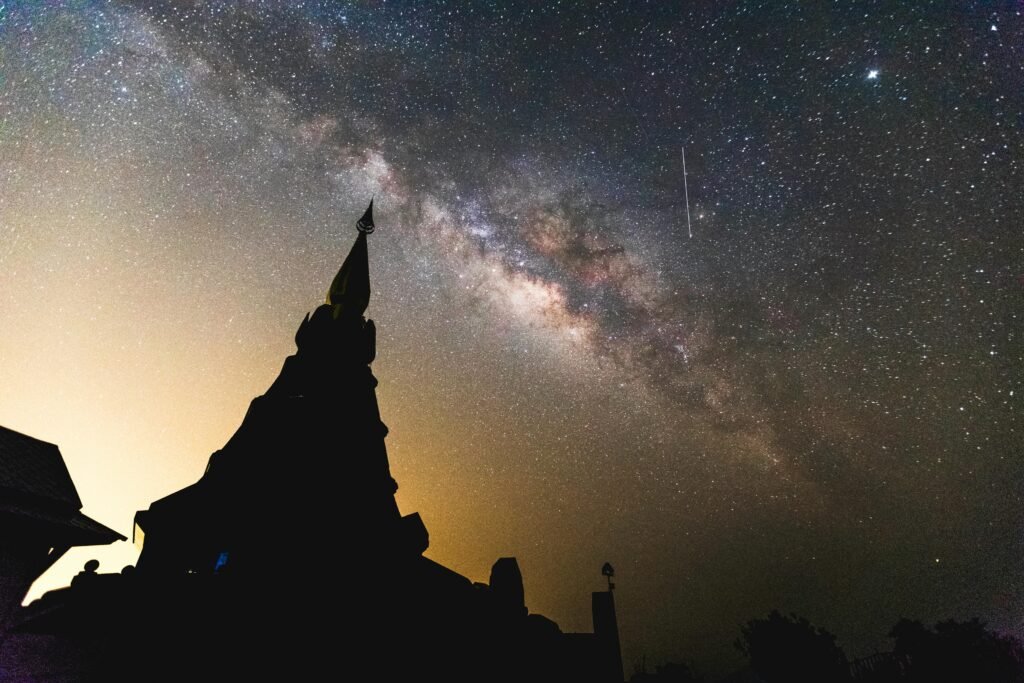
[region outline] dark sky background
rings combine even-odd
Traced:
[[[898,618],[982,617],[1001,630],[1024,636],[1024,527],[1021,399],[1024,394],[1024,6],[1019,2],[212,2],[0,2],[0,423],[60,444],[89,513],[127,534],[134,511],[192,481],[276,375],[304,313],[317,305],[354,236],[353,222],[376,194],[378,230],[370,240],[381,404],[402,511],[420,511],[431,533],[430,556],[479,581],[502,554],[520,558],[529,605],[571,630],[589,630],[589,591],[601,588],[600,564],[614,563],[626,663],[686,658],[714,671],[736,665],[738,624],[777,607],[832,629],[852,657],[886,648],[886,632]],[[70,555],[36,590],[59,585],[93,555],[113,572],[135,555],[125,545]],[[688,171],[689,237],[681,149]]]

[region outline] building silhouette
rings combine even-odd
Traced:
[[[82,503],[57,446],[0,426],[0,631],[4,628],[24,597],[34,580],[74,546],[109,544],[124,537],[81,513]]]
[[[566,634],[550,619],[527,612],[520,569],[514,557],[496,561],[488,584],[476,583],[423,556],[430,538],[421,516],[399,512],[385,444],[388,431],[380,416],[371,366],[376,354],[375,326],[364,315],[371,296],[366,237],[374,230],[372,203],[358,223],[357,239],[329,289],[326,301],[303,320],[295,336],[296,348],[267,392],[253,400],[237,432],[210,459],[198,482],[153,503],[135,516],[134,541],[143,545],[137,565],[118,574],[97,574],[89,567],[67,588],[51,592],[16,614],[0,647],[0,680],[113,680],[316,679],[337,675],[357,680],[539,681],[623,681],[612,587],[593,596],[594,633]]]

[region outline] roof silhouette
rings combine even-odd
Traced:
[[[0,514],[19,519],[22,523],[38,525],[65,538],[76,545],[104,544],[125,538],[120,534],[81,513],[82,504],[58,446],[0,426]]]

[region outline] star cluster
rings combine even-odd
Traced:
[[[402,510],[420,510],[431,532],[431,556],[478,580],[502,554],[520,557],[530,606],[571,629],[588,629],[586,592],[599,588],[602,562],[617,566],[626,661],[685,657],[725,669],[738,623],[778,606],[829,626],[853,654],[885,648],[884,635],[897,618],[983,617],[998,629],[1024,634],[1021,435],[1024,184],[1024,24],[1020,10],[981,3],[553,2],[153,2],[48,4],[0,0],[0,402],[0,424],[60,443],[90,514],[126,532],[133,511],[194,480],[279,369],[301,315],[317,304],[353,237],[352,223],[375,195],[379,229],[370,240],[381,403]],[[77,569],[78,553],[47,579],[52,586]],[[107,550],[107,564],[132,561],[130,547]]]

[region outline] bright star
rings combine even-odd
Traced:
[[[867,78],[869,80],[874,80],[879,77],[880,71],[876,69],[873,69],[868,71]]]

